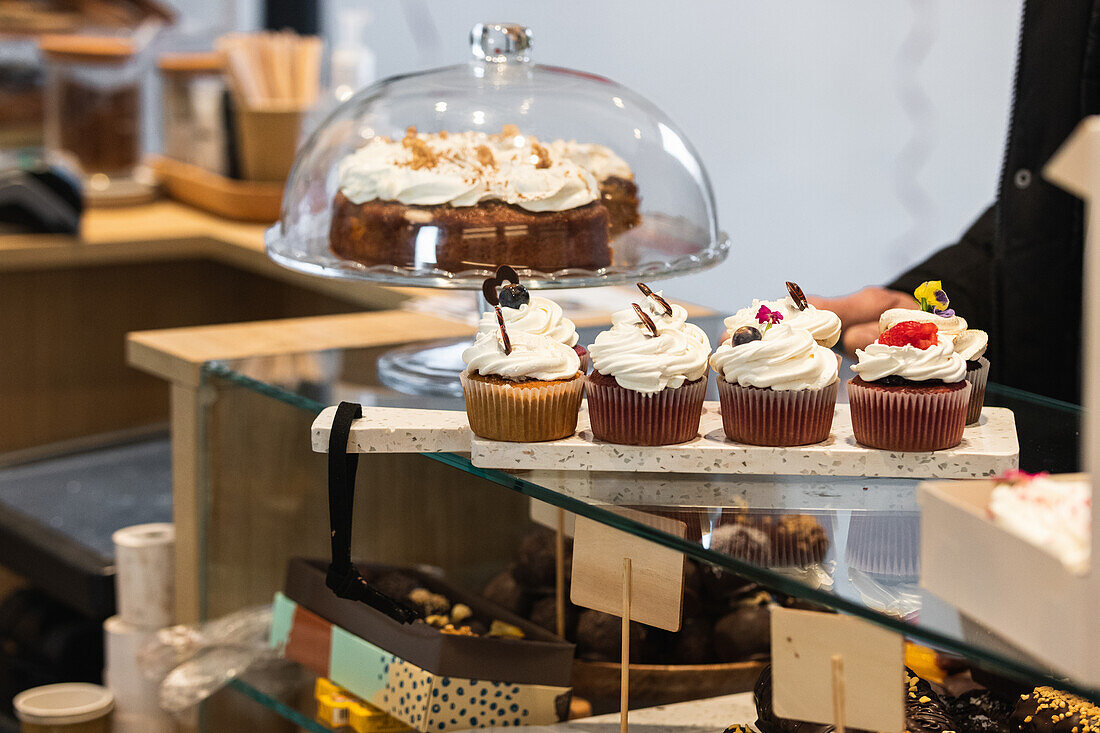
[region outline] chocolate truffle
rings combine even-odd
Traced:
[[[482,596],[491,602],[519,616],[526,616],[530,606],[530,598],[523,588],[516,581],[511,567],[503,571],[490,580],[482,592]]]
[[[718,620],[713,631],[715,653],[719,661],[726,662],[742,661],[767,655],[770,649],[770,612],[768,606],[747,604],[738,607]]]
[[[766,532],[759,528],[740,523],[717,526],[711,534],[710,548],[734,558],[759,566],[767,566],[772,564],[773,556],[770,540]]]
[[[672,661],[677,664],[705,664],[711,662],[714,656],[713,628],[709,620],[701,618],[685,618],[680,631],[671,635],[671,647]]]
[[[621,619],[616,616],[592,610],[585,610],[580,615],[577,626],[576,639],[578,650],[582,658],[605,661],[618,661],[621,657]],[[633,621],[630,625],[630,652],[632,658],[640,660],[646,636],[645,628]]]
[[[544,527],[536,526],[522,541],[517,553],[517,561],[513,569],[513,574],[517,582],[529,589],[553,588],[556,584],[556,533]],[[572,562],[572,541],[566,539],[564,560],[567,582],[570,574]]]
[[[790,565],[803,566],[823,561],[829,546],[829,541],[824,529],[816,518],[806,515],[782,515],[773,524],[772,540],[774,560],[779,565]]]
[[[547,596],[536,601],[531,608],[529,619],[535,624],[555,634],[557,633],[557,617],[556,598],[552,596]],[[565,607],[565,638],[572,638],[575,634],[578,616],[578,608],[566,600]]]
[[[1014,729],[1026,733],[1100,733],[1100,707],[1076,696],[1045,686],[1036,688],[1030,693],[1021,695],[1011,716],[1011,724]]]

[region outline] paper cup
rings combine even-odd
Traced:
[[[534,442],[554,440],[574,435],[585,382],[580,372],[570,380],[511,382],[484,377],[463,371],[460,375],[470,427],[475,434],[486,439],[514,442]]]
[[[706,376],[673,389],[667,388],[654,394],[644,394],[621,387],[612,379],[596,373],[586,378],[589,413],[593,435],[596,439],[625,445],[668,445],[686,442],[698,436],[700,422],[707,381]]]
[[[856,441],[868,447],[899,452],[925,452],[952,448],[961,442],[971,390],[970,384],[966,382],[931,387],[885,386],[864,382],[858,377],[849,381],[848,390],[853,430]]]

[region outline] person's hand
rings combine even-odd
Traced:
[[[854,354],[855,350],[864,348],[878,337],[878,319],[885,310],[893,308],[917,308],[916,302],[911,294],[878,287],[867,287],[855,293],[835,298],[827,298],[812,296],[806,299],[816,307],[832,311],[840,317],[842,324],[842,343],[847,353]]]

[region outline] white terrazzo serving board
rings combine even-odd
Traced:
[[[954,449],[925,453],[896,453],[866,448],[855,443],[847,404],[837,404],[830,440],[809,446],[777,448],[744,445],[728,441],[723,434],[717,402],[705,402],[698,438],[675,446],[645,447],[612,444],[593,440],[586,410],[580,412],[577,434],[567,439],[538,443],[513,443],[487,440],[471,435],[464,412],[398,408],[364,407],[364,417],[352,424],[348,450],[367,453],[469,452],[474,466],[497,469],[717,474],[814,475],[959,479],[993,476],[1018,467],[1019,445],[1012,411],[1002,408],[985,408],[978,424],[965,429],[962,443]],[[314,422],[312,432],[313,450],[325,453],[335,408],[326,408]]]

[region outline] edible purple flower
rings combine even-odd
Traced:
[[[770,309],[765,305],[761,305],[756,315],[757,321],[761,324],[767,324],[764,328],[765,333],[770,327],[779,323],[783,320],[783,314],[778,311],[774,311]]]

